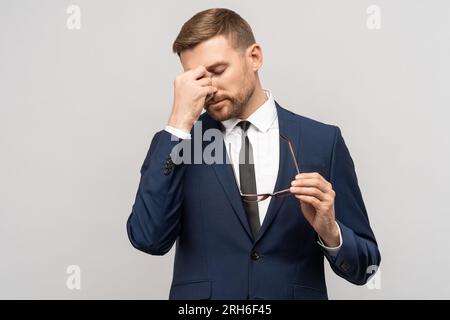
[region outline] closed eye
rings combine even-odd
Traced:
[[[211,72],[215,75],[220,75],[227,69],[223,69],[221,70]]]

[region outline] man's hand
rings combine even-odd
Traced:
[[[335,215],[334,206],[335,194],[331,184],[322,177],[319,173],[314,172],[312,173],[304,173],[296,175],[295,180],[292,181],[290,190],[300,201],[301,209],[305,217],[320,237],[326,246],[332,247],[336,247],[340,245],[339,230],[335,222]]]
[[[211,78],[208,76],[208,72],[204,66],[200,66],[196,68],[188,71],[177,76],[174,82],[174,98],[171,116],[169,119],[168,125],[178,129],[190,132],[193,125],[200,115],[206,99],[207,95],[213,95],[218,89],[212,86]]]

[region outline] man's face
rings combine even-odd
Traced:
[[[217,36],[198,44],[193,48],[182,51],[180,56],[181,62],[185,71],[196,68],[201,64],[208,69],[208,75],[212,80],[212,85],[218,89],[214,97],[205,104],[206,111],[215,119],[219,121],[223,121],[234,117],[239,118],[242,111],[255,91],[256,79],[254,70],[250,66],[250,61],[249,51],[240,51],[234,48],[229,44],[229,40],[223,36]]]

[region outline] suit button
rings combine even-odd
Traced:
[[[260,259],[260,255],[257,251],[253,251],[251,254],[251,258],[252,260],[256,260]]]
[[[344,261],[345,262],[342,262],[340,266],[341,270],[343,270],[345,272],[349,272],[351,268],[350,264],[348,264],[348,263]]]

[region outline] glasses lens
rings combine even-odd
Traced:
[[[287,190],[283,190],[274,194],[275,197],[278,198],[284,197],[290,195],[291,193],[289,189],[285,189]]]
[[[264,200],[268,198],[270,196],[268,195],[244,195],[246,196],[242,196],[242,199],[247,202],[259,202]]]
[[[281,190],[276,192],[272,194],[250,195],[241,195],[243,201],[248,202],[259,202],[265,200],[271,196],[275,197],[276,198],[280,198],[285,197],[291,195],[290,189],[288,187],[287,189]],[[282,143],[285,144],[286,147],[292,162],[295,167],[297,173],[299,173],[297,160],[295,156],[295,151],[290,141],[285,137],[281,135],[280,135]]]

